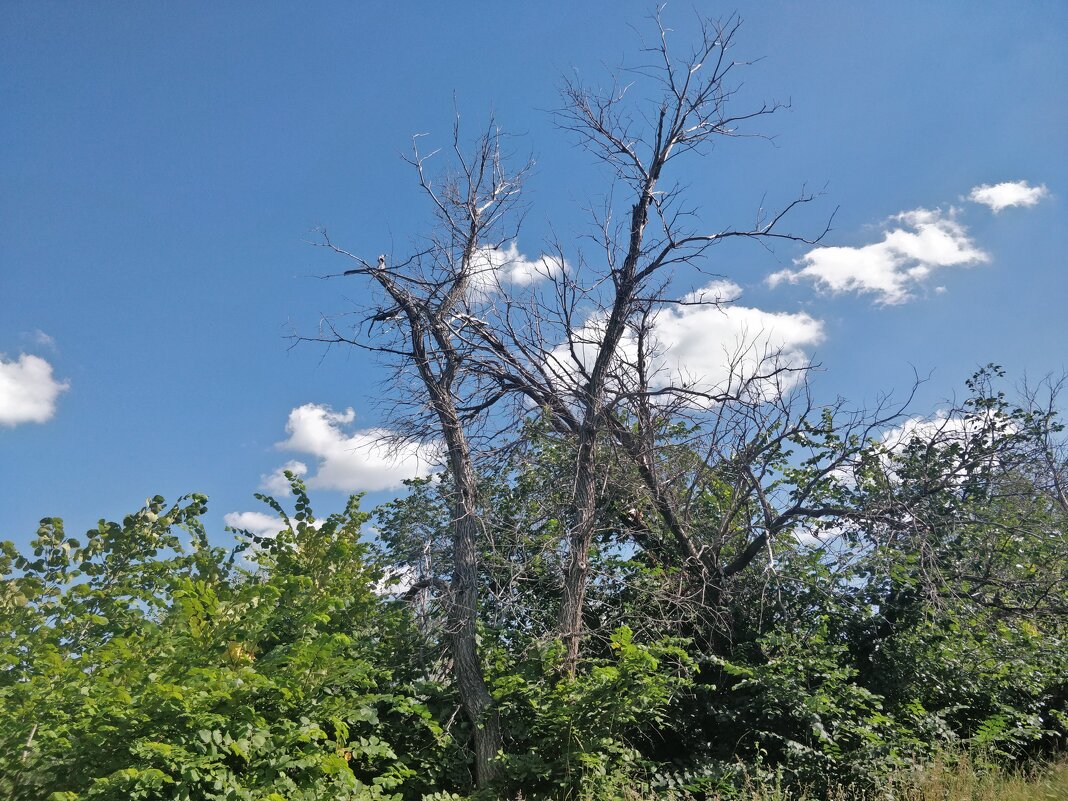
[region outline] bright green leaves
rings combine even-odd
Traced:
[[[398,614],[372,590],[382,571],[367,561],[368,547],[360,543],[360,526],[367,518],[354,498],[343,512],[317,522],[303,488],[295,482],[298,510],[279,537],[246,550],[248,569],[208,543],[200,519],[206,500],[193,495],[170,507],[158,496],[120,523],[103,522],[87,535],[86,545],[65,536],[60,520],[43,520],[30,558],[5,543],[1,554],[0,628],[11,633],[0,642],[0,797],[38,801],[52,794],[65,799],[390,799],[398,788],[419,775],[392,744],[397,740],[431,758],[440,744],[440,731],[408,686],[395,680],[388,665]]]
[[[752,778],[816,789],[842,782],[874,788],[895,771],[940,749],[963,750],[981,765],[1044,752],[1068,732],[1067,513],[1054,496],[1052,414],[1013,406],[980,375],[951,432],[892,448],[839,426],[830,412],[788,430],[768,425],[752,437],[771,522],[737,458],[696,468],[691,430],[660,452],[669,492],[689,500],[680,512],[701,564],[681,548],[624,458],[611,462],[590,559],[583,657],[573,677],[562,674],[558,625],[562,539],[569,529],[574,456],[568,439],[535,420],[499,470],[483,477],[479,641],[507,743],[498,790],[532,799],[633,797],[634,789],[729,796]],[[70,537],[58,519],[45,518],[26,553],[0,542],[0,799],[142,799],[457,799],[471,790],[470,725],[458,702],[447,643],[447,592],[452,554],[449,484],[437,479],[410,481],[409,494],[378,509],[376,542],[368,542],[358,496],[340,513],[318,519],[300,480],[292,476],[293,506],[262,497],[281,522],[277,537],[238,532],[242,543],[230,554],[210,544],[201,520],[206,499],[192,494],[171,505],[157,496],[120,522],[103,521],[82,538]],[[801,502],[819,514],[773,521]],[[727,577],[716,571],[749,552],[752,557]],[[823,530],[822,545],[796,539]],[[976,430],[963,420],[977,413],[985,422]]]
[[[653,643],[636,643],[634,633],[624,626],[611,634],[606,656],[588,661],[584,670],[572,677],[560,674],[563,655],[559,642],[545,647],[507,668],[499,663],[492,691],[516,743],[515,754],[503,758],[510,786],[534,797],[610,797],[628,782],[643,778],[649,766],[635,747],[652,724],[662,722],[672,700],[687,689],[695,666],[679,641],[669,640]]]

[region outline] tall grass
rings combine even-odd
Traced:
[[[701,796],[707,801],[1068,801],[1068,757],[1042,767],[1025,771],[977,765],[965,757],[952,760],[941,760],[891,778],[882,788],[862,790],[841,786],[824,793],[804,792],[781,787],[749,783],[740,791],[725,795]],[[566,801],[694,801],[694,796],[683,794],[658,795],[632,789],[600,797],[585,795],[567,797]],[[426,797],[423,801],[465,801],[460,796],[438,794]],[[512,797],[510,801],[526,801],[525,795],[521,793]]]
[[[937,762],[919,774],[913,786],[904,788],[898,793],[886,797],[905,801],[1068,801],[1068,761],[1064,761],[1040,771],[1028,774],[1003,770],[977,770],[968,760],[962,760],[952,767]]]
[[[838,788],[821,795],[793,792],[778,788],[750,786],[742,797],[747,801],[1068,801],[1068,758],[1039,770],[1026,772],[992,768],[979,768],[966,758],[952,762],[938,761],[909,774],[903,774],[887,782],[885,786],[876,790],[859,791],[846,788]]]

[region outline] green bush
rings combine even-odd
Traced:
[[[205,499],[195,495],[169,507],[158,497],[119,524],[102,522],[83,543],[64,536],[60,521],[44,520],[29,558],[5,544],[0,612],[0,708],[0,794],[9,799],[374,799],[399,797],[400,789],[432,783],[442,751],[443,734],[402,668],[393,671],[394,628],[403,625],[403,614],[372,591],[381,576],[359,534],[365,517],[354,498],[344,513],[316,522],[302,487],[295,481],[296,510],[279,536],[247,542],[243,561],[209,546],[198,518],[205,511]]]

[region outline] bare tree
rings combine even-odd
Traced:
[[[457,169],[438,184],[425,172],[427,155],[420,153],[416,139],[410,161],[438,217],[438,229],[416,253],[400,263],[389,263],[384,255],[372,262],[334,244],[323,230],[321,244],[356,263],[351,269],[326,277],[357,276],[369,279],[379,291],[380,301],[364,311],[355,326],[343,327],[337,318],[324,318],[318,335],[303,340],[363,347],[381,355],[394,366],[397,392],[389,418],[396,426],[398,440],[441,449],[452,494],[452,574],[441,595],[447,612],[447,631],[456,684],[464,711],[473,728],[476,783],[484,788],[496,774],[495,761],[503,746],[500,724],[485,678],[476,639],[479,599],[478,552],[483,529],[479,504],[479,488],[472,442],[473,424],[486,404],[478,400],[486,394],[477,374],[469,369],[470,349],[455,333],[482,296],[487,273],[492,267],[485,254],[514,233],[506,229],[514,215],[526,166],[509,174],[502,160],[501,135],[492,123],[469,154],[462,149],[458,119],[453,134],[453,154]]]
[[[701,275],[711,247],[728,239],[817,243],[828,228],[809,238],[781,230],[787,214],[815,197],[803,191],[776,214],[759,211],[753,226],[703,230],[679,186],[664,177],[678,157],[705,152],[715,138],[744,136],[739,126],[782,108],[773,102],[735,113],[735,71],[744,64],[731,56],[739,21],[701,22],[695,46],[678,59],[669,48],[669,32],[657,14],[654,18],[655,41],[641,51],[648,62],[627,71],[632,82],[601,91],[567,83],[558,120],[613,171],[612,197],[627,195],[622,223],[616,224],[612,201],[595,218],[596,262],[568,264],[563,245],[538,261],[529,280],[509,285],[503,245],[513,239],[522,170],[507,175],[497,133],[483,136],[473,158],[464,155],[455,131],[453,148],[459,171],[439,188],[427,176],[418,150],[411,162],[438,215],[440,233],[404,263],[369,262],[324,240],[326,245],[359,265],[343,274],[367,276],[382,291],[382,301],[357,321],[386,335],[386,344],[326,320],[318,342],[360,344],[393,360],[402,389],[392,415],[409,438],[442,441],[455,496],[453,527],[454,565],[446,599],[456,676],[467,715],[477,727],[476,752],[480,784],[492,775],[491,760],[501,744],[478,659],[474,636],[478,593],[479,496],[474,441],[484,446],[499,441],[533,406],[544,411],[554,428],[575,441],[573,500],[566,530],[558,634],[566,645],[565,674],[574,674],[580,658],[591,549],[609,454],[628,454],[638,467],[647,490],[689,564],[703,571],[712,563],[721,577],[744,567],[767,541],[756,536],[733,565],[714,564],[687,528],[663,478],[657,472],[658,429],[673,410],[723,408],[729,401],[756,413],[752,387],[800,369],[764,353],[751,375],[731,386],[710,388],[664,373],[656,365],[656,320],[663,309],[680,304],[716,306],[723,297],[674,296],[673,279]],[[632,99],[637,84],[653,88],[653,100]]]
[[[702,21],[695,46],[678,59],[669,48],[669,33],[658,13],[654,18],[656,41],[641,50],[649,62],[626,72],[632,82],[597,91],[569,82],[564,87],[565,105],[557,116],[562,127],[578,135],[583,144],[614,171],[612,195],[629,196],[623,224],[615,223],[611,202],[596,218],[596,265],[567,269],[563,247],[555,245],[558,269],[545,274],[547,288],[498,297],[492,318],[471,320],[461,333],[477,356],[475,369],[498,388],[499,395],[523,397],[515,412],[527,415],[531,403],[546,411],[559,431],[576,439],[574,501],[567,536],[559,633],[566,645],[566,673],[573,673],[579,660],[589,571],[589,553],[597,519],[603,447],[607,441],[621,440],[636,458],[641,448],[629,439],[621,419],[636,398],[674,398],[709,405],[727,400],[731,390],[695,387],[676,377],[660,375],[654,388],[653,334],[658,313],[671,304],[716,305],[724,299],[695,297],[679,300],[671,295],[671,280],[684,273],[699,274],[711,247],[728,239],[745,238],[768,244],[776,240],[816,243],[828,229],[808,238],[780,230],[787,213],[814,198],[804,191],[775,215],[759,212],[752,227],[701,231],[679,185],[666,182],[667,171],[679,156],[705,151],[714,138],[743,136],[739,126],[782,108],[771,102],[740,113],[733,110],[735,70],[743,65],[730,55],[740,23],[735,17],[724,23]],[[652,87],[653,100],[631,99],[640,87]],[[794,369],[766,360],[773,372]],[[650,492],[661,492],[650,475]],[[666,502],[657,507],[668,515]],[[674,527],[684,546],[682,530]]]
[[[1040,434],[1036,439],[1040,457],[1038,461],[1043,467],[1044,476],[1035,480],[1036,485],[1042,487],[1063,513],[1068,514],[1068,445],[1060,435],[1065,426],[1056,422],[1058,407],[1063,401],[1068,376],[1062,374],[1058,377],[1048,376],[1035,385],[1025,382],[1020,389],[1022,406],[1036,422],[1041,423]]]

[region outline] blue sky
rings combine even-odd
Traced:
[[[372,499],[390,495],[386,484],[404,471],[352,456],[351,438],[382,423],[372,401],[384,391],[363,354],[290,346],[288,332],[313,330],[320,313],[344,312],[360,287],[314,279],[340,265],[308,242],[316,225],[359,254],[399,253],[429,218],[401,155],[415,132],[446,144],[456,107],[473,131],[490,113],[538,163],[526,194],[531,206],[517,246],[529,258],[538,256],[550,231],[575,244],[585,227],[584,207],[607,189],[605,174],[550,117],[564,73],[595,84],[634,52],[648,3],[95,3],[6,2],[0,7],[0,537],[26,543],[43,515],[63,516],[72,532],[134,510],[149,496],[201,491],[211,496],[209,522],[221,539],[224,515],[262,510],[251,494],[289,459],[305,464],[320,508],[337,509],[348,490],[375,489]],[[1068,163],[1068,4],[1052,2],[696,3],[712,17],[741,12],[737,56],[763,59],[747,70],[743,98],[790,100],[791,110],[763,120],[758,129],[776,138],[722,141],[708,159],[685,162],[690,195],[712,227],[748,223],[766,193],[769,207],[792,197],[803,184],[827,192],[796,224],[814,226],[839,207],[826,248],[737,246],[718,250],[711,268],[742,288],[740,307],[816,323],[789,343],[821,365],[817,394],[864,400],[908,384],[914,372],[933,377],[920,390],[915,412],[930,413],[979,365],[995,360],[1017,377],[1064,370]],[[671,4],[665,16],[682,40],[693,27],[692,4]]]

